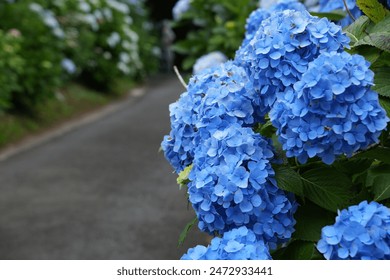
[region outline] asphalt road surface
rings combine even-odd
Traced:
[[[178,80],[170,75],[150,79],[144,96],[125,101],[117,110],[89,124],[82,126],[30,149],[21,152],[0,162],[0,259],[179,259],[187,249],[205,241],[206,237],[195,228],[190,234],[182,247],[177,248],[177,240],[183,228],[194,216],[192,208],[187,209],[185,190],[179,190],[172,169],[158,150],[163,137],[169,130],[169,117],[168,104],[175,101],[183,90]]]

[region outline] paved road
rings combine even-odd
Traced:
[[[175,77],[165,76],[151,80],[144,96],[127,103],[115,112],[90,124],[78,128],[46,143],[13,156],[0,163],[0,259],[178,259],[186,250],[205,239],[204,235],[199,233],[197,229],[193,230],[183,247],[177,249],[177,239],[185,224],[193,218],[193,209],[188,210],[184,190],[180,191],[175,183],[176,177],[158,149],[163,136],[169,129],[168,104],[176,100],[182,89],[180,84]]]

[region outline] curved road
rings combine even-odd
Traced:
[[[184,227],[194,216],[192,209],[187,210],[187,204],[184,190],[179,190],[176,184],[176,177],[158,149],[164,134],[169,131],[169,119],[168,104],[176,100],[182,91],[181,85],[174,76],[163,76],[151,80],[144,96],[127,100],[113,112],[89,124],[84,125],[42,144],[12,156],[0,162],[0,259],[178,259],[188,248],[202,242],[206,237],[196,229],[191,231],[183,247],[177,248],[178,236]]]

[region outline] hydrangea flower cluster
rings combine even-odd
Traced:
[[[261,1],[260,7],[251,13],[247,19],[245,29],[246,29],[245,36],[244,40],[242,44],[244,46],[252,40],[260,26],[263,20],[269,18],[272,13],[288,10],[307,11],[304,5],[296,0],[280,0],[278,1]]]
[[[271,17],[262,21],[252,40],[248,44],[244,44],[236,53],[236,59],[247,71],[254,86],[256,92],[259,96],[259,103],[263,105],[266,109],[263,113],[267,113],[275,101],[278,94],[292,88],[293,84],[301,78],[302,74],[306,72],[309,62],[318,57],[321,53],[335,51],[341,51],[348,45],[349,41],[348,37],[342,32],[340,27],[332,23],[325,18],[320,19],[316,17],[312,17],[307,11],[303,12],[290,10],[273,13]]]
[[[265,241],[271,248],[275,248],[277,244],[288,241],[292,234],[295,223],[293,216],[297,206],[293,196],[287,194],[277,187],[273,178],[274,172],[270,164],[274,156],[272,148],[266,140],[250,128],[243,127],[238,124],[230,124],[226,123],[218,130],[209,135],[207,140],[202,142],[196,150],[193,168],[189,176],[190,182],[188,186],[189,199],[198,217],[200,230],[212,233],[217,232],[221,234],[226,231],[244,225],[253,230],[257,236]]]
[[[193,74],[198,74],[205,69],[217,66],[227,61],[228,60],[227,58],[223,53],[218,51],[214,51],[214,52],[209,53],[198,58],[193,67]]]
[[[345,154],[349,156],[358,150],[378,141],[378,137],[389,121],[384,110],[380,107],[377,94],[370,89],[373,83],[373,74],[364,58],[344,52],[344,48],[348,47],[349,40],[340,27],[323,18],[314,17],[304,10],[304,5],[292,0],[283,0],[268,9],[259,9],[252,13],[246,24],[247,31],[245,39],[234,60],[197,72],[178,101],[170,105],[171,131],[164,139],[162,145],[166,158],[178,173],[190,166],[188,189],[188,196],[199,221],[198,226],[202,231],[223,237],[215,237],[209,247],[200,246],[190,249],[183,259],[270,259],[269,251],[290,240],[296,222],[293,216],[298,206],[293,195],[278,188],[272,166],[277,160],[271,141],[253,130],[256,125],[264,122],[267,113],[288,156],[295,157],[303,163],[316,155],[330,165],[338,155]]]
[[[222,237],[216,237],[212,239],[211,244],[207,247],[200,245],[189,249],[187,253],[182,256],[181,260],[270,260],[271,258],[268,248],[263,240],[258,240],[254,232],[243,226],[224,233]]]
[[[358,260],[356,259],[367,260],[390,260],[390,209],[374,201],[369,203],[366,200],[357,205],[352,206],[339,212],[334,225],[323,227],[321,238],[317,245],[318,250],[323,253],[326,259],[336,260],[347,259]]]
[[[247,126],[252,125],[255,121],[252,115],[254,111],[252,99],[254,99],[251,89],[251,85],[245,71],[241,67],[235,66],[231,61],[214,68],[209,68],[194,76],[189,82],[187,92],[183,93],[177,102],[170,105],[171,132],[169,136],[165,136],[162,145],[166,158],[178,173],[192,163],[194,158],[194,149],[198,146],[201,135],[205,130],[200,130],[201,126],[216,130],[218,122],[222,122],[223,118],[228,125],[228,119],[232,122],[238,122]],[[207,123],[214,122],[213,128]],[[205,140],[209,134],[203,137]]]
[[[346,11],[346,8],[343,0],[334,0],[330,1],[326,0],[321,0],[319,1],[320,7],[319,11],[322,12],[330,12],[336,10],[342,10]],[[346,2],[348,9],[355,19],[356,19],[362,15],[361,11],[358,7],[356,3],[356,0],[346,0]],[[353,19],[348,15],[340,21],[336,22],[343,27],[348,25],[352,23]]]
[[[197,129],[195,125],[198,107],[201,99],[201,95],[185,92],[180,96],[179,100],[169,106],[170,113],[171,127],[170,134],[165,136],[161,145],[161,146],[166,158],[174,168],[177,173],[181,172],[186,167],[192,164],[194,156],[194,150],[195,146],[194,139]]]
[[[296,82],[293,89],[286,92],[279,98],[277,103],[270,112],[270,117],[274,125],[278,130],[279,140],[283,145],[288,157],[297,157],[301,163],[305,163],[307,159],[316,156],[320,157],[325,163],[330,164],[335,160],[336,156],[344,154],[350,156],[355,152],[377,142],[382,130],[386,128],[388,120],[385,110],[379,105],[377,93],[369,89],[373,82],[373,73],[369,68],[369,64],[362,56],[349,54],[345,52],[341,53],[332,52],[323,54],[313,61],[309,63],[307,71],[302,75],[301,81]]]
[[[190,182],[188,186],[189,199],[199,219],[199,229],[211,233],[217,232],[221,234],[226,231],[244,225],[252,229],[260,239],[264,239],[273,248],[279,243],[287,241],[291,236],[295,222],[293,215],[297,207],[296,203],[292,195],[288,195],[277,187],[273,177],[274,173],[270,163],[275,157],[269,141],[253,131],[254,124],[260,120],[256,118],[257,107],[253,90],[249,79],[244,69],[229,61],[215,68],[209,69],[192,78],[188,86],[188,91],[182,95],[178,101],[170,106],[171,114],[171,134],[165,137],[162,146],[166,157],[178,172],[182,170],[187,166],[193,164],[192,170],[189,176]]]
[[[141,4],[143,2],[108,0],[101,1],[79,0],[74,1],[75,6],[72,12],[67,12],[69,1],[63,0],[57,0],[52,3],[55,8],[55,13],[45,10],[36,3],[31,4],[30,8],[39,14],[44,18],[45,23],[53,29],[53,32],[58,33],[62,32],[62,35],[72,51],[83,42],[88,41],[97,40],[93,50],[95,57],[89,59],[88,62],[84,62],[89,70],[93,72],[98,71],[99,67],[113,65],[121,74],[134,76],[139,74],[144,68],[141,57],[141,51],[139,47],[140,42],[140,38],[133,26],[134,22],[133,15],[145,16],[145,11]],[[98,38],[97,39],[89,38],[84,39],[84,34],[78,32],[81,27],[91,29]],[[56,27],[58,24],[56,17],[61,18],[62,21],[66,23],[66,29],[58,31]],[[147,32],[151,30],[147,23],[142,26]],[[74,60],[78,67],[85,67]]]

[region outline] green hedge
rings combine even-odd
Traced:
[[[149,20],[149,16],[145,1],[107,0],[59,0],[55,1],[45,0],[16,0],[1,2],[0,7],[0,74],[0,110],[9,110],[14,109],[25,112],[33,112],[37,105],[55,96],[55,90],[70,80],[76,79],[102,91],[108,92],[112,90],[115,80],[123,77],[134,80],[141,79],[158,68],[158,58],[155,54],[157,38],[154,31],[154,26]],[[145,26],[149,27],[148,32],[143,31]]]

